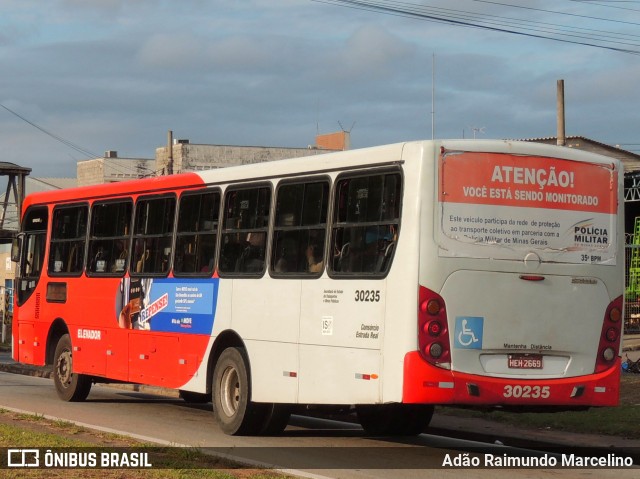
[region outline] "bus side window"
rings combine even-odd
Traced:
[[[134,248],[132,254],[130,272],[135,275],[151,274],[156,275],[164,275],[168,273],[171,250],[176,201],[175,196],[162,196],[158,197],[147,197],[138,200],[136,204],[134,230]]]
[[[213,272],[216,256],[216,244],[220,203],[220,192],[216,190],[207,190],[202,192],[184,194],[180,200],[176,238],[176,245],[173,272],[177,275],[203,275],[210,276]]]
[[[337,182],[332,233],[332,272],[336,275],[367,275],[384,276],[389,270],[396,242],[398,238],[401,194],[401,175],[397,173],[383,173],[372,175],[342,178]]]
[[[224,216],[219,266],[220,273],[230,275],[238,274],[259,276],[264,273],[269,212],[271,200],[271,190],[269,186],[253,186],[236,189],[230,189],[225,193]]]
[[[52,275],[77,275],[82,273],[83,268],[88,214],[88,205],[83,205],[58,207],[54,208],[52,227],[48,271]]]
[[[277,192],[274,233],[271,256],[271,272],[275,277],[291,275],[317,277],[324,269],[324,253],[329,186],[328,181],[324,180],[320,181],[316,180],[303,183],[286,183],[279,187]]]
[[[90,274],[123,276],[127,266],[130,228],[133,207],[130,199],[115,201],[94,203],[92,209],[87,270]]]

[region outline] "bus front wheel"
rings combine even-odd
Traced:
[[[371,405],[360,405],[356,406],[356,412],[360,423],[367,434],[376,436],[413,435],[417,435],[424,431],[429,424],[431,420],[434,410],[433,406],[416,404],[395,404]]]
[[[57,394],[62,400],[71,402],[84,401],[87,397],[92,386],[91,377],[73,372],[73,357],[71,340],[69,334],[64,334],[58,341],[54,355],[53,372],[53,378]]]

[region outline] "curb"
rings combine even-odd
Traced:
[[[15,363],[7,364],[9,363],[0,363],[0,371],[30,376],[46,378],[50,379],[52,375],[52,366],[42,367],[38,367]]]
[[[0,371],[4,372],[48,379],[52,378],[53,371],[51,366],[38,367],[26,365],[18,363],[0,363]],[[178,398],[180,393],[176,390],[163,388],[162,387],[150,386],[132,383],[115,383],[100,383],[106,386],[124,390],[160,395]]]

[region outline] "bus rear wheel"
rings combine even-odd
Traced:
[[[434,410],[434,406],[417,404],[396,404],[372,405],[360,405],[356,406],[356,412],[360,423],[367,434],[375,436],[400,436],[417,435],[423,432],[430,423]]]
[[[261,420],[264,413],[262,409],[250,401],[250,385],[247,365],[248,361],[245,349],[231,347],[224,350],[219,357],[214,370],[213,377],[212,398],[214,413],[216,421],[224,433],[231,435],[253,435],[259,432]]]
[[[64,334],[58,341],[54,355],[53,372],[53,378],[57,393],[60,398],[65,401],[75,402],[84,401],[87,397],[90,391],[92,384],[91,377],[73,372],[73,357],[71,340],[69,334]]]

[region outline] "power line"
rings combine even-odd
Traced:
[[[502,6],[546,13],[550,13],[556,15],[561,15],[579,18],[609,22],[633,25],[636,26],[640,26],[639,23],[620,20],[616,20],[579,14],[537,8],[520,5],[509,4],[490,0],[469,0],[474,2]]]
[[[406,2],[390,1],[340,0],[311,0],[316,2],[385,14],[459,26],[476,28],[528,37],[552,40],[567,43],[587,46],[636,55],[640,54],[640,43],[632,42],[637,35],[555,24],[483,14],[466,11],[421,5]],[[518,8],[526,7],[482,0],[471,0],[487,3]],[[566,14],[575,17],[612,21],[612,20],[573,14]],[[563,13],[527,7],[527,9],[551,13]],[[616,21],[618,23],[640,25],[636,23]],[[639,47],[634,49],[626,47]]]
[[[1,107],[10,113],[43,133],[60,142],[66,146],[90,158],[100,158],[101,156],[86,149],[47,130],[30,120],[4,105],[0,103],[0,107]],[[132,172],[139,173],[139,169],[134,166],[129,167],[129,166],[122,164],[118,164],[112,159],[104,158],[105,161],[111,162],[111,167],[120,174],[126,175]],[[154,177],[157,173],[145,167],[146,170],[152,171]],[[150,176],[151,172],[147,175]]]
[[[589,5],[593,5],[602,7],[607,8],[630,11],[640,12],[640,9],[636,9],[624,7],[616,5],[612,5],[599,3],[608,0],[567,0],[567,1]],[[620,0],[614,0],[612,1],[608,1],[608,3],[640,3],[640,2],[636,1]]]

